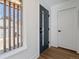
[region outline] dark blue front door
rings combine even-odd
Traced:
[[[49,47],[49,11],[42,6],[40,4],[40,53],[41,53],[46,49]]]

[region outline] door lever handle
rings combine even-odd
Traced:
[[[58,30],[58,32],[61,32],[61,30]]]

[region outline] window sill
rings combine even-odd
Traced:
[[[9,57],[18,53],[25,50],[27,48],[23,46],[23,47],[18,48],[14,50],[4,53],[0,55],[0,59],[5,59]]]

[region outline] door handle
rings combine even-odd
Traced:
[[[58,30],[58,32],[61,32],[61,30]]]
[[[48,43],[49,45],[49,40]]]

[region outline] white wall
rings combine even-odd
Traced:
[[[77,45],[76,45],[76,48],[79,53],[79,0],[72,0],[72,1],[65,2],[54,6],[52,6],[52,8],[51,8],[51,31],[50,32],[51,32],[51,38],[50,39],[52,40],[50,42],[51,42],[51,46],[54,46],[57,47],[58,46],[58,38],[57,37],[58,37],[57,31],[58,32],[58,29],[57,29],[57,10],[60,9],[60,8],[63,9],[63,8],[66,8],[71,5],[73,6],[73,5],[76,5],[78,7],[78,10],[77,13],[76,13],[77,15],[76,16],[77,16],[77,20],[75,18],[74,27],[75,29],[74,29],[74,39],[78,40],[75,42]],[[67,6],[67,7],[66,7]]]
[[[50,37],[51,42],[50,40],[50,46],[54,46],[57,47],[57,16],[56,11],[57,13],[56,9],[52,9],[55,7],[52,7],[51,10],[51,22],[50,20],[51,26],[50,32],[51,36],[50,35],[51,39]]]
[[[24,26],[24,29],[23,30],[25,31],[24,36],[25,39],[26,37],[27,44],[26,42],[27,48],[25,51],[20,52],[13,56],[6,58],[9,59],[37,59],[34,57],[38,57],[39,53],[39,0],[23,0],[24,6],[23,4],[24,11],[23,9],[24,13],[23,17],[24,23],[23,22]]]

